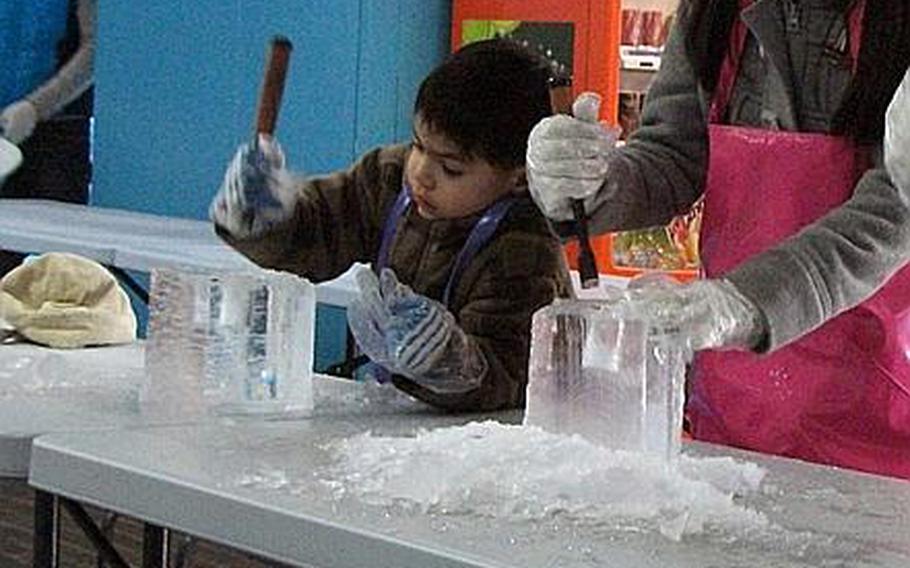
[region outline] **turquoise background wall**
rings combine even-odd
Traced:
[[[157,0],[153,2],[107,0],[99,3],[94,146],[95,173],[91,204],[194,218],[206,218],[208,204],[221,179],[226,164],[238,144],[250,137],[268,40],[275,34],[287,35],[295,45],[277,132],[293,169],[318,174],[348,165],[356,156],[377,144],[407,139],[410,133],[410,109],[420,79],[445,56],[449,47],[451,0]]]
[[[92,205],[206,220],[208,205],[238,144],[250,138],[268,43],[276,33],[289,37],[294,45],[277,131],[292,170],[313,174],[346,167],[360,154],[379,144],[409,139],[412,102],[420,81],[449,51],[451,0],[158,0],[151,2],[104,0],[98,6]],[[346,325],[343,311],[322,306],[317,313],[316,370],[343,359]],[[145,307],[134,301],[141,321],[146,319]],[[147,283],[146,275],[133,275]]]

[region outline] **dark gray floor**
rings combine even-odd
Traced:
[[[31,568],[33,508],[34,491],[23,481],[0,479],[0,568]],[[184,566],[196,568],[273,568],[281,565],[254,559],[246,555],[212,543],[197,540],[187,549],[189,553]],[[90,544],[66,513],[62,511],[61,559],[60,568],[95,568],[97,564],[96,557]],[[133,566],[140,566],[142,527],[141,523],[131,518],[119,517],[114,524],[114,545],[123,557]],[[87,506],[88,512],[98,521],[102,521],[105,516],[103,512]],[[176,534],[171,537],[176,544],[186,541],[186,536]],[[172,550],[172,559],[176,559],[176,550]]]

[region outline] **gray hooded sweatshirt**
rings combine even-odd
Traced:
[[[861,177],[850,199],[792,237],[755,256],[724,276],[758,307],[768,327],[758,351],[772,350],[809,332],[831,318],[869,298],[906,263],[910,254],[910,187],[897,188],[883,167],[879,145],[873,168]],[[663,224],[689,208],[704,191],[709,147],[707,115],[711,95],[702,90],[684,46],[688,23],[680,20],[668,40],[661,67],[647,96],[640,129],[611,158],[607,181],[598,195],[591,222],[594,232],[626,230]],[[851,67],[832,63],[822,49],[834,29],[847,23],[841,0],[800,0],[799,26],[787,25],[794,0],[758,0],[739,15],[750,31],[726,120],[730,124],[804,132],[827,132],[849,85]]]

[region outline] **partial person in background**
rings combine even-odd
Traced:
[[[694,438],[910,479],[910,269],[910,195],[908,79],[897,90],[910,64],[910,2],[887,0],[684,0],[645,106],[642,125],[624,148],[614,148],[609,133],[599,126],[563,116],[544,119],[530,135],[528,155],[530,190],[546,215],[561,222],[571,219],[570,198],[583,199],[594,230],[605,232],[663,224],[705,197],[700,254],[705,278],[688,285],[645,284],[626,294],[627,309],[648,311],[663,324],[654,328],[686,342],[696,353],[687,410]]]
[[[490,40],[467,45],[431,72],[422,82],[414,105],[413,138],[410,144],[389,145],[368,152],[348,169],[325,176],[295,177],[286,168],[283,154],[275,141],[262,136],[257,149],[242,145],[230,166],[210,211],[218,233],[232,246],[262,266],[296,273],[316,282],[337,278],[355,263],[372,263],[373,271],[364,270],[357,276],[361,294],[348,309],[348,320],[355,340],[374,365],[372,376],[389,378],[397,388],[442,409],[466,411],[522,407],[525,401],[532,313],[569,291],[568,275],[559,241],[527,193],[524,165],[528,135],[536,122],[550,114],[548,63],[509,40]]]
[[[92,87],[96,0],[4,0],[0,8],[0,135],[20,146],[24,160],[18,171],[5,180],[0,190],[0,198],[39,198],[86,204],[91,173],[90,152],[90,120],[92,113]],[[0,275],[20,262],[21,256],[0,251]]]

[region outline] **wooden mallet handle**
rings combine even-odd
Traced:
[[[280,35],[274,37],[270,43],[265,72],[257,108],[256,133],[270,135],[274,134],[283,93],[292,45],[291,41],[286,37]]]

